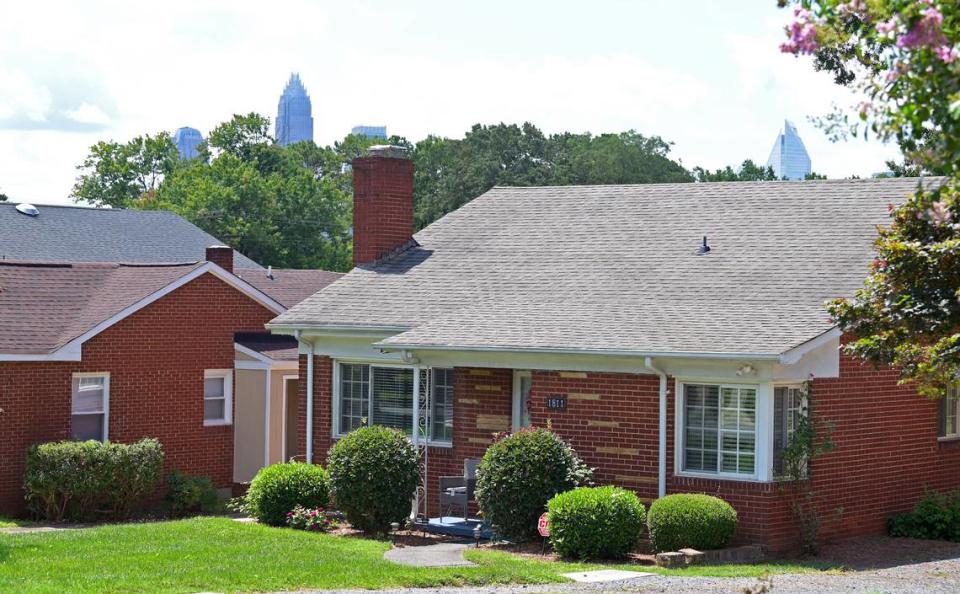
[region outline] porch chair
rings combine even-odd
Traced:
[[[464,464],[464,471],[462,476],[440,476],[440,517],[444,518],[444,509],[449,509],[455,507],[462,508],[464,520],[468,520],[468,507],[470,502],[474,500],[474,493],[476,482],[476,470],[480,459],[465,459]]]

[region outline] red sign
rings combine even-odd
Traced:
[[[549,537],[550,533],[548,513],[543,513],[539,518],[538,522],[537,527],[539,534],[543,537]]]

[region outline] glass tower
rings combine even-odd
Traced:
[[[173,141],[177,148],[181,159],[191,159],[198,157],[197,147],[203,140],[202,134],[199,130],[189,127],[180,127],[175,133],[173,137]]]
[[[784,132],[779,133],[767,162],[767,166],[771,167],[778,178],[784,178],[792,180],[802,180],[812,171],[811,160],[795,126],[789,120],[785,120]]]
[[[351,134],[365,136],[369,138],[380,138],[387,139],[386,126],[357,125],[351,129]]]
[[[313,123],[311,102],[298,74],[294,73],[290,78],[279,100],[276,124],[276,131],[277,143],[283,147],[296,142],[313,140]]]

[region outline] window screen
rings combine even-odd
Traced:
[[[103,441],[107,440],[106,429],[106,415],[108,399],[107,375],[100,376],[75,376],[73,380],[72,401],[71,434],[72,439],[80,441],[91,440]]]

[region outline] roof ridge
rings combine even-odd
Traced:
[[[77,261],[41,261],[0,259],[0,266],[34,268],[118,268],[122,267],[135,268],[156,268],[161,267],[165,268],[194,266],[202,263],[201,261],[179,262],[117,262],[105,261],[99,262]]]
[[[623,184],[559,184],[514,186],[508,185],[494,185],[490,190],[516,190],[549,189],[619,188],[652,187],[662,188],[666,186],[683,187],[693,185],[715,186],[730,185],[754,185],[787,184],[791,185],[802,184],[811,185],[845,183],[891,183],[895,181],[914,181],[942,179],[946,176],[937,176],[933,175],[925,176],[915,176],[888,177],[812,179],[808,180],[763,180],[700,182],[693,181],[685,182],[654,182]]]

